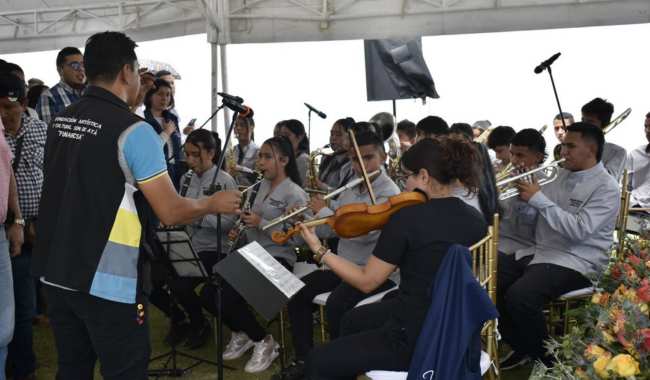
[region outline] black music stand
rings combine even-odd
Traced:
[[[156,231],[156,236],[160,243],[166,256],[162,259],[167,261],[170,267],[168,279],[168,283],[175,278],[197,278],[204,282],[211,281],[209,273],[204,266],[200,258],[192,247],[191,240],[184,227],[172,227],[170,228],[161,228]],[[166,360],[162,368],[148,370],[148,377],[180,377],[193,368],[201,364],[207,364],[219,367],[220,363],[188,354],[176,349],[176,342],[172,342],[170,351],[152,358],[148,361],[151,363],[166,358]],[[193,360],[193,363],[187,367],[183,368],[178,367],[177,358],[181,357]],[[174,301],[173,291],[170,286],[170,303]]]

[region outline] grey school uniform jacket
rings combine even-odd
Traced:
[[[265,179],[261,184],[252,207],[252,212],[260,216],[261,220],[259,228],[247,228],[246,235],[249,242],[256,241],[274,257],[286,260],[289,264],[293,265],[296,260],[296,256],[293,250],[290,242],[284,245],[277,244],[271,240],[271,236],[274,231],[282,231],[284,227],[290,227],[290,222],[281,223],[264,231],[260,229],[274,219],[284,214],[288,208],[295,206],[303,206],[307,204],[308,198],[307,193],[290,179],[287,178],[271,191],[271,182]]]

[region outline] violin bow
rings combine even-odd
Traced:
[[[354,147],[357,158],[359,162],[360,167],[362,171],[362,175],[370,196],[372,204],[374,205],[376,204],[376,200],[374,192],[367,171],[366,171],[364,162],[360,152],[359,147],[357,143],[356,138],[352,129],[351,128],[348,132],[352,143]]]

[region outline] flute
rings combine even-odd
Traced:
[[[264,231],[295,216],[300,214],[308,210],[310,206],[304,206],[287,215],[279,217],[273,220],[266,225],[261,228]],[[336,196],[341,193],[358,185],[364,182],[366,180],[362,177],[356,179],[351,181],[344,186],[324,196],[323,199],[326,200]],[[374,177],[380,174],[382,170],[376,170],[368,175],[368,177]]]

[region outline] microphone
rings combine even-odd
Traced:
[[[553,63],[561,54],[562,53],[558,52],[546,60],[544,61],[534,69],[535,74],[538,74],[542,72],[546,69],[550,67]]]
[[[226,99],[236,103],[243,103],[243,99],[240,97],[231,95],[226,93],[220,92],[216,93],[221,96],[225,100]]]
[[[222,100],[222,104],[227,107],[233,111],[246,115],[249,112],[250,108],[240,103],[224,97]]]
[[[304,103],[304,104],[309,110],[314,112],[320,117],[324,119],[328,118],[326,117],[328,116],[324,113],[318,110],[309,104],[308,103]]]

